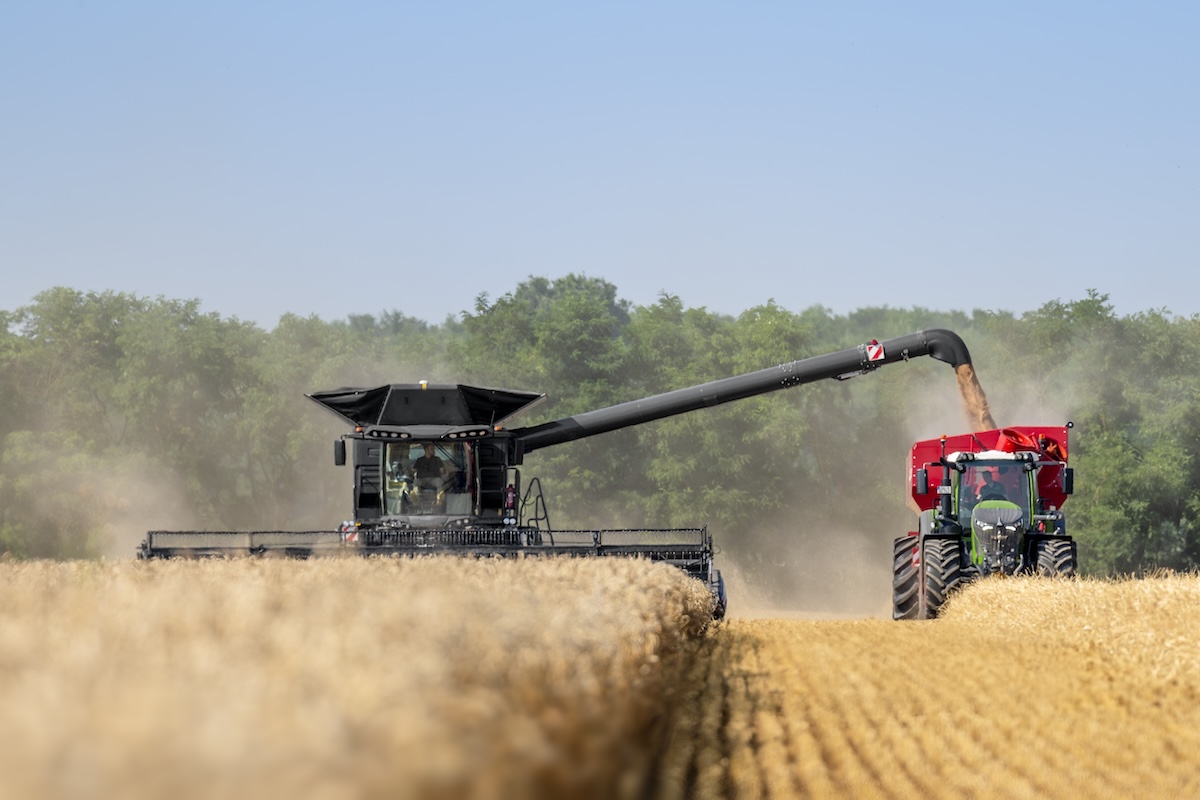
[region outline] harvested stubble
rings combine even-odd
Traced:
[[[87,563],[1,563],[0,573],[0,795],[11,797],[160,798],[291,796],[308,798],[409,797],[607,797],[636,795],[652,763],[655,726],[670,702],[684,646],[706,623],[709,593],[674,567],[621,559],[491,560],[436,558]]]
[[[1200,576],[1163,576],[1140,580],[988,579],[955,596],[934,622],[759,620],[733,620],[711,629],[689,674],[671,726],[657,790],[658,798],[773,797],[957,798],[1200,797]]]

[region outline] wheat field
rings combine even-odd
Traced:
[[[709,592],[673,567],[620,559],[493,560],[353,559],[0,564],[0,798],[130,798],[633,797],[654,760],[645,743],[670,702],[673,656],[708,620]]]
[[[856,798],[1175,798],[1200,796],[1200,576],[1161,576],[1153,579],[1118,581],[995,578],[979,582],[953,598],[936,622],[899,623],[888,620],[733,620],[709,634],[685,679],[685,694],[676,709],[654,796],[661,798],[851,797]]]
[[[472,561],[438,558],[0,564],[0,796],[27,798],[459,798],[559,797],[630,798],[1186,797],[1200,795],[1200,577],[1167,575],[1126,581],[988,579],[953,598],[938,621],[903,624],[881,619],[736,619],[706,626],[708,591],[670,566],[618,559]]]

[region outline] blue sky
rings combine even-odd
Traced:
[[[867,306],[1024,311],[1099,289],[1123,315],[1162,307],[1185,316],[1200,313],[1200,4],[1091,2],[579,3],[52,2],[4,4],[0,27],[0,309],[15,309],[51,285],[201,300],[203,309],[272,326],[286,312],[332,319],[391,309],[434,322],[473,307],[476,295],[500,296],[528,277],[580,273],[609,280],[634,304],[651,304],[664,289],[692,305],[732,315],[772,299],[795,312],[818,304],[840,313]]]

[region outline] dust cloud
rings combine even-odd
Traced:
[[[959,423],[946,423],[962,414],[973,433],[997,428],[987,396],[971,363],[954,367],[959,394],[934,394],[913,405],[920,419],[894,430],[882,430],[861,438],[835,462],[827,461],[826,485],[836,487],[834,496],[822,495],[817,487],[796,486],[793,505],[802,511],[785,515],[761,529],[751,543],[734,534],[723,538],[718,566],[726,580],[730,618],[891,618],[892,539],[915,527],[908,489],[908,455],[912,442],[946,433],[960,433]],[[896,477],[887,484],[887,496],[864,496],[857,491],[882,453],[895,454],[894,468],[884,466],[882,470]],[[858,522],[847,525],[846,516]]]
[[[772,543],[767,550],[743,548],[732,542],[725,546],[717,564],[725,580],[728,598],[728,617],[736,619],[798,618],[806,619],[863,618],[890,618],[891,540],[849,529],[791,530],[777,528],[764,539]]]
[[[152,424],[135,424],[120,413],[96,414],[107,423],[93,427],[85,440],[65,434],[52,420],[40,420],[36,429],[10,434],[0,461],[0,489],[6,502],[0,510],[0,551],[21,558],[132,558],[149,530],[332,530],[353,512],[348,472],[333,465],[331,442],[350,427],[306,398],[305,393],[345,386],[375,386],[394,381],[438,380],[450,370],[432,359],[407,363],[401,358],[354,358],[322,365],[314,371],[281,378],[277,386],[259,387],[255,441],[246,441],[245,429],[235,424],[183,424],[181,420],[206,421],[231,413],[229,407],[214,409],[199,395],[169,409],[171,417]]]

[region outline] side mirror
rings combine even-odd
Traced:
[[[339,439],[334,441],[334,461],[336,466],[343,466],[346,462],[346,445],[344,440]]]
[[[929,493],[929,485],[927,468],[919,468],[916,472],[916,491],[918,495],[924,495]]]
[[[1073,492],[1073,468],[1064,468],[1062,482],[1063,493],[1070,496]]]

